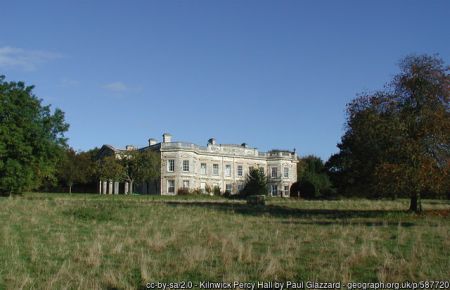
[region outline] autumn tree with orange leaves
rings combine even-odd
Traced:
[[[386,88],[386,90],[371,94],[360,96],[347,105],[347,129],[339,145],[340,152],[332,156],[326,165],[339,190],[378,196],[408,196],[410,200],[410,211],[422,212],[421,197],[428,192],[445,194],[450,188],[450,84],[449,67],[445,65],[442,59],[436,56],[423,55],[417,56],[413,55],[407,57],[400,62],[401,71]]]

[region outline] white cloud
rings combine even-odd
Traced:
[[[3,46],[5,47],[0,47],[0,67],[6,68],[19,69],[27,71],[31,71],[36,70],[39,65],[49,61],[63,57],[63,55],[58,53],[46,51],[38,50],[25,50],[25,49],[7,46]]]
[[[102,86],[103,88],[113,92],[123,92],[128,90],[130,88],[122,82],[118,81],[119,82],[114,82],[106,84]]]

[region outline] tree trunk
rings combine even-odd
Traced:
[[[416,213],[420,213],[422,212],[422,208],[421,201],[420,193],[416,193],[411,196],[410,206],[409,211],[415,212]]]
[[[134,183],[132,179],[130,182],[130,184],[129,193],[132,194],[133,192],[133,183]]]
[[[73,193],[72,192],[72,185],[69,185],[69,194]]]

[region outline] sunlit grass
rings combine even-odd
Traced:
[[[424,208],[432,211],[420,216],[407,213],[408,200],[359,200],[315,201],[271,199],[266,207],[249,207],[244,202],[226,200],[219,197],[202,197],[108,196],[93,195],[43,194],[36,193],[14,198],[0,198],[0,288],[17,289],[23,288],[56,289],[103,289],[108,288],[129,289],[138,288],[152,281],[206,280],[221,281],[279,280],[364,281],[442,280],[449,277],[450,259],[448,251],[450,247],[450,203],[446,201],[424,201]]]

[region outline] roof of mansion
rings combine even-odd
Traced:
[[[154,138],[149,140],[150,145],[139,148],[128,144],[125,149],[116,148],[111,145],[103,145],[99,153],[106,150],[110,150],[116,153],[124,153],[136,150],[143,151],[148,150],[173,151],[177,151],[181,150],[188,151],[192,151],[200,154],[204,153],[205,154],[239,156],[244,156],[260,158],[275,157],[282,157],[280,158],[293,157],[296,159],[295,148],[294,151],[276,149],[265,152],[260,152],[255,148],[249,147],[245,142],[240,145],[236,144],[216,144],[213,138],[208,141],[207,146],[202,146],[189,142],[182,142],[178,141],[172,142],[171,139],[167,140],[163,140],[163,142],[156,143]]]

